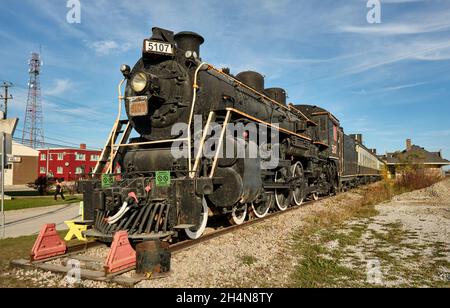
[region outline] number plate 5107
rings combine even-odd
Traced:
[[[144,52],[149,53],[154,53],[168,55],[173,55],[174,53],[173,47],[172,44],[147,40],[145,40],[144,43]]]
[[[145,96],[141,96],[137,97],[134,97],[128,98],[129,104],[129,115],[132,116],[144,116],[148,115],[149,110],[148,109],[148,98]]]

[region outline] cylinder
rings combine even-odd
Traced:
[[[200,57],[200,47],[204,42],[204,38],[198,34],[193,32],[185,31],[186,32],[181,32],[175,35],[174,38],[178,48],[185,51],[189,51],[196,52],[197,56]]]
[[[284,105],[286,105],[287,101],[287,95],[285,90],[281,88],[270,88],[265,90],[267,96],[276,101]]]
[[[156,240],[158,241],[146,241],[141,243],[136,246],[136,273],[145,275],[150,276],[164,274],[170,272],[170,268],[171,254],[169,250],[169,245],[167,242],[163,242]]]
[[[264,90],[265,80],[264,82],[264,77],[260,74],[256,72],[252,71],[245,71],[247,72],[242,72],[237,75],[236,78],[237,79],[243,83],[251,87],[257,91],[262,93]]]

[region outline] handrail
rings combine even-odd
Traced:
[[[186,138],[182,138],[180,139],[170,139],[154,141],[144,142],[134,143],[122,144],[114,145],[115,148],[126,147],[138,146],[145,145],[161,144],[165,143],[174,142],[188,141],[188,139]]]
[[[292,110],[288,107],[282,104],[262,93],[256,90],[244,83],[233,77],[214,67],[210,65],[210,69],[211,69],[224,76],[232,81],[237,83],[241,86],[260,96],[265,99],[271,102],[288,111],[292,112]],[[318,125],[299,110],[296,110],[304,119],[310,122],[315,124],[316,126]]]
[[[226,116],[219,139],[219,143],[216,149],[216,151],[212,167],[210,175],[210,178],[213,178],[216,170],[219,158],[220,153],[222,149],[223,142],[224,140],[227,127],[228,123],[230,120],[232,111],[230,110],[228,110]]]
[[[111,144],[110,161],[110,165],[106,173],[112,173],[114,169],[114,142],[115,144],[114,136],[116,136],[119,122],[120,122],[122,111],[122,101],[124,98],[122,95],[122,87],[126,79],[127,78],[123,78],[120,82],[118,86],[118,114],[115,122],[114,129],[113,133],[111,137]]]
[[[202,140],[201,138],[200,144],[197,155],[195,161],[192,173],[190,175],[191,178],[194,178],[198,173],[198,171],[200,163],[201,156],[203,152],[204,145],[208,134],[208,129],[215,115],[215,112],[211,111],[208,117],[208,119],[203,131]]]
[[[191,174],[192,170],[192,161],[191,163],[192,156],[192,152],[191,154],[192,148],[191,131],[194,114],[195,109],[195,105],[197,97],[197,91],[199,87],[197,83],[198,79],[198,76],[199,72],[204,65],[208,65],[208,68],[211,67],[208,63],[204,62],[202,62],[197,68],[194,75],[193,90],[193,97],[191,107],[190,115],[188,125],[188,165],[188,169]]]
[[[312,141],[312,139],[302,134],[296,133],[287,129],[285,129],[281,127],[277,127],[272,124],[259,119],[245,113],[233,108],[226,108],[227,111],[231,111],[235,113],[239,114],[249,119],[262,124],[268,127],[270,127],[290,135],[296,136],[303,139],[310,141]]]

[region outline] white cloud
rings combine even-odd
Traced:
[[[445,23],[427,24],[386,24],[376,25],[358,26],[346,25],[339,27],[339,31],[342,32],[354,33],[368,35],[400,35],[413,34],[428,33],[446,30],[450,29],[450,21]]]
[[[47,90],[46,90],[44,94],[47,95],[56,96],[61,95],[72,89],[73,89],[74,85],[72,81],[68,79],[58,79],[54,82],[54,86],[51,89]]]
[[[359,95],[371,95],[371,94],[387,92],[396,91],[417,87],[427,84],[429,84],[429,82],[419,82],[415,83],[405,84],[394,86],[384,87],[374,90],[368,91],[364,89],[362,89],[358,91],[351,91],[352,94]]]
[[[408,3],[419,2],[423,2],[426,0],[382,0],[382,4],[399,4]]]
[[[419,134],[419,136],[424,137],[449,137],[450,135],[450,130],[448,129],[446,130],[435,130],[423,132]]]
[[[90,42],[86,42],[87,46],[95,51],[96,54],[100,56],[105,56],[116,53],[120,53],[125,52],[131,49],[132,45],[129,43],[120,44],[117,42],[113,40],[101,40],[103,41]]]

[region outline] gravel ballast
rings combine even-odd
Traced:
[[[174,254],[171,261],[172,269],[170,276],[166,278],[142,281],[135,286],[139,288],[195,288],[212,287],[221,288],[225,287],[244,288],[267,287],[291,287],[291,277],[299,262],[299,257],[292,248],[295,243],[294,234],[303,228],[306,220],[319,213],[340,211],[343,205],[362,197],[356,189],[297,209],[211,240]],[[417,232],[418,242],[437,242],[450,244],[449,240],[450,222],[450,180],[446,180],[426,189],[397,196],[391,202],[375,206],[380,213],[375,217],[373,223],[385,224],[401,221],[405,228]],[[15,269],[10,271],[9,275],[13,275],[20,279],[31,280],[39,287],[70,287],[63,276],[37,270],[29,271]],[[104,247],[88,250],[87,256],[105,258],[108,250]],[[117,287],[117,285],[83,280],[82,287]],[[337,243],[328,243],[331,250]],[[134,276],[132,272],[123,275],[127,277]],[[442,258],[449,260],[450,252]]]

